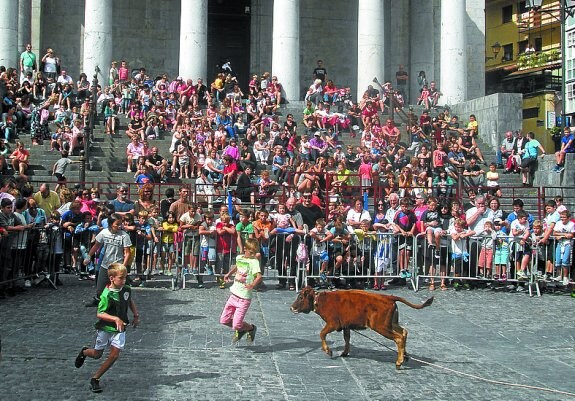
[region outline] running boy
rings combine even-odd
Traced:
[[[102,391],[99,382],[101,377],[114,363],[118,358],[125,345],[125,328],[129,324],[128,313],[128,307],[132,312],[134,318],[132,324],[135,328],[139,322],[139,315],[134,301],[131,296],[131,288],[125,285],[127,274],[127,269],[123,264],[115,263],[108,267],[108,275],[110,282],[101,294],[97,314],[98,321],[95,325],[97,332],[97,338],[94,348],[83,347],[75,361],[75,367],[80,368],[84,363],[86,356],[97,360],[101,357],[106,347],[110,346],[110,353],[108,357],[92,377],[90,381],[91,392],[98,393]]]
[[[232,327],[235,331],[232,341],[236,343],[247,333],[247,340],[249,344],[253,343],[256,334],[257,328],[254,324],[249,324],[243,320],[249,308],[251,301],[253,289],[257,287],[263,279],[260,269],[259,262],[256,256],[259,246],[258,241],[254,238],[247,238],[244,243],[243,250],[244,252],[236,258],[236,265],[232,267],[230,271],[224,275],[224,280],[229,283],[231,274],[235,274],[234,282],[230,289],[231,294],[222,312],[220,319],[220,323],[227,326]]]

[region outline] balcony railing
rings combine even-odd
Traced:
[[[559,7],[552,7],[549,5],[547,5],[537,12],[530,12],[528,11],[518,15],[517,24],[519,32],[523,32],[537,28],[541,28],[555,24],[559,25],[560,21],[560,14]]]
[[[561,53],[559,49],[552,49],[545,51],[533,52],[520,54],[517,58],[517,66],[518,70],[521,70],[538,67],[543,67],[547,65],[556,64],[561,60]]]

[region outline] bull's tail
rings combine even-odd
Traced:
[[[390,297],[394,299],[394,300],[402,303],[412,308],[417,309],[422,309],[429,306],[433,303],[434,297],[431,297],[421,304],[414,304],[401,297],[393,296]]]

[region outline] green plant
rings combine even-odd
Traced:
[[[553,61],[559,60],[560,56],[560,53],[558,49],[553,49],[548,52],[548,53],[550,60]]]
[[[557,135],[558,134],[560,135],[562,131],[562,128],[558,126],[554,126],[556,127],[549,128],[548,131],[551,136]]]
[[[542,52],[537,55],[537,62],[538,66],[545,64],[550,60],[550,56],[546,53],[544,52]]]
[[[524,68],[527,66],[527,62],[528,58],[526,54],[522,54],[517,57],[517,67],[520,68]]]

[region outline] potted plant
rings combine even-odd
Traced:
[[[555,151],[559,150],[561,146],[561,140],[563,127],[556,126],[549,129],[548,130],[549,135],[550,135],[555,147]]]

